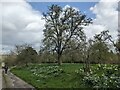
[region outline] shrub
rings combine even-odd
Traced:
[[[83,82],[85,86],[95,88],[120,88],[120,70],[118,66],[119,65],[105,65],[107,64],[103,65],[104,64],[100,65],[100,64],[96,66],[96,68],[93,66],[92,65],[89,73],[84,72],[84,70],[80,69],[76,71],[75,71],[77,75],[78,76],[82,78],[83,78],[82,81]]]

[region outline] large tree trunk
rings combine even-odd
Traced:
[[[62,63],[61,58],[61,54],[58,54],[57,58],[58,60],[58,65],[61,65]]]
[[[118,54],[118,68],[120,71],[120,48],[119,48],[118,52],[117,56]]]
[[[60,44],[58,40],[59,45],[58,46],[57,55],[58,65],[61,65],[62,62],[61,59],[62,52],[61,47],[61,42]]]
[[[118,47],[118,51],[119,53],[118,54],[119,64],[120,66],[120,47]]]

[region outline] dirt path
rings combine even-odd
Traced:
[[[13,75],[12,73],[8,72],[8,74],[3,74],[3,88],[9,88],[11,90],[12,89],[12,90],[35,90],[34,87],[28,84],[29,84],[19,78],[17,76]],[[3,89],[4,90],[4,89]],[[5,90],[6,90],[6,89]]]

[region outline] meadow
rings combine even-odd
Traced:
[[[114,64],[115,65],[107,64],[91,64],[90,67],[90,72],[88,73],[84,72],[83,64],[75,64],[69,63],[65,63],[60,66],[59,66],[55,64],[32,64],[28,66],[22,66],[16,67],[11,69],[11,72],[25,81],[32,85],[36,88],[38,89],[43,88],[120,88],[120,71],[119,66]]]

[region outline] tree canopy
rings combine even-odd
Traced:
[[[68,49],[68,47],[70,43],[70,41],[75,40],[73,41],[78,42],[82,43],[81,42],[86,40],[86,38],[85,34],[83,30],[83,26],[89,25],[90,24],[92,20],[91,19],[86,17],[87,16],[83,14],[79,11],[76,11],[74,8],[70,7],[63,9],[59,6],[57,5],[51,5],[53,6],[49,7],[49,11],[48,12],[43,14],[44,16],[44,18],[46,22],[44,32],[44,37],[45,37],[43,41],[44,44],[46,49],[50,51],[55,51],[57,54],[57,58],[59,66],[60,65],[62,61],[60,60],[62,59],[60,59],[63,52],[67,47]]]

